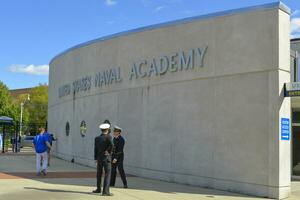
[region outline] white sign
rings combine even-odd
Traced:
[[[286,83],[286,90],[289,91],[295,91],[300,90],[300,82],[293,82],[291,83]]]
[[[285,86],[285,97],[287,97],[300,96],[300,82],[293,82],[291,83],[286,83]]]

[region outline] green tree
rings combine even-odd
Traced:
[[[40,85],[34,88],[30,92],[30,99],[28,102],[28,94],[22,94],[17,97],[13,99],[10,95],[9,89],[5,84],[0,81],[0,115],[8,116],[14,119],[14,121],[19,123],[20,121],[21,107],[21,103],[24,103],[23,109],[22,122],[23,126],[22,133],[36,133],[38,126],[45,126],[47,120],[48,98],[48,85]],[[30,124],[34,124],[37,126],[25,126],[30,123]]]
[[[25,112],[29,112],[29,122],[32,123],[46,124],[47,120],[48,100],[48,86],[46,85],[39,85],[33,89],[30,96],[30,100],[27,105],[26,107],[27,111]]]
[[[16,119],[17,112],[17,108],[14,104],[10,95],[8,87],[2,82],[0,80],[0,115],[5,116],[7,116]]]
[[[2,82],[0,80],[0,116],[7,116],[12,118],[15,120],[17,117],[17,108],[14,103],[13,104],[12,98],[10,95],[8,87]],[[14,133],[14,127],[12,126],[7,126],[6,129],[6,133],[7,135],[5,143],[9,143],[9,139]],[[3,128],[1,125],[0,130],[1,134],[3,132]]]

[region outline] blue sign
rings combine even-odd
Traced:
[[[290,140],[290,120],[287,118],[281,118],[281,140]]]

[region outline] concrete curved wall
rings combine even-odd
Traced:
[[[126,172],[139,176],[210,187],[269,197],[286,197],[289,193],[290,176],[289,172],[289,141],[281,141],[279,137],[279,122],[282,117],[290,118],[289,99],[282,99],[281,90],[284,82],[289,82],[289,13],[281,4],[270,4],[264,6],[209,15],[138,30],[90,42],[73,48],[54,58],[50,65],[49,102],[49,130],[59,138],[53,149],[57,156],[94,167],[93,154],[94,139],[99,132],[98,126],[105,118],[123,128],[126,140],[125,157]],[[80,123],[84,120],[88,126],[85,137],[80,136]],[[70,122],[70,135],[66,137],[65,130],[66,122]],[[286,156],[280,156],[284,152]]]

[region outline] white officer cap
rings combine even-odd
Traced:
[[[98,127],[103,130],[108,129],[110,128],[110,124],[106,123],[102,124]]]
[[[118,127],[120,126],[114,125],[114,129],[116,130],[120,130],[118,131],[122,132],[122,128]]]

